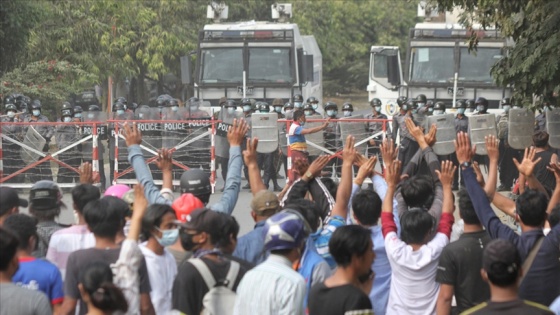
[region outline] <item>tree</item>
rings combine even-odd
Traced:
[[[491,0],[484,1],[470,0],[436,0],[433,4],[437,4],[440,10],[450,10],[456,6],[463,10],[462,21],[469,26],[479,22],[484,28],[495,27],[501,31],[504,36],[513,38],[514,46],[509,47],[509,53],[492,68],[492,75],[499,86],[514,85],[514,99],[521,100],[524,105],[533,104],[533,95],[542,96],[550,101],[554,95],[560,94],[560,38],[560,7],[557,0],[531,0],[525,1]],[[474,32],[469,41],[471,49],[476,49],[478,32]]]

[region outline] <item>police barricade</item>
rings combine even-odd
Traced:
[[[0,139],[0,185],[8,185],[15,188],[29,188],[36,182],[40,180],[52,180],[57,182],[61,188],[70,188],[80,181],[78,168],[84,159],[81,153],[83,143],[94,138],[92,135],[84,137],[82,130],[87,123],[81,121],[63,122],[16,122],[3,120],[0,124],[2,132]],[[90,160],[97,160],[92,156]]]
[[[251,117],[252,127],[251,125],[252,133],[252,137],[255,137],[259,139],[259,144],[257,148],[257,153],[271,153],[277,151],[278,147],[278,137],[279,133],[278,124],[278,115],[275,113],[254,113]]]
[[[123,135],[123,128],[125,123],[132,123],[134,116],[127,113],[120,115],[111,112],[108,116],[108,121],[109,135],[108,142],[110,166],[110,182],[115,184],[118,177],[121,179],[134,179],[134,173],[129,172],[122,171],[128,168],[128,152],[125,139]]]
[[[279,120],[277,123],[278,127],[279,141],[278,145],[280,146],[281,151],[284,156],[288,156],[288,141],[287,132],[288,128],[286,123]]]
[[[324,138],[322,132],[316,132],[318,133],[309,134],[305,135],[307,146],[307,151],[311,157],[317,156],[326,153],[324,152],[330,153],[324,146]],[[315,119],[311,121],[307,121],[305,125],[305,129],[312,129],[319,126],[323,125],[323,121],[314,121]]]
[[[435,154],[440,155],[447,155],[451,154],[455,152],[455,148],[454,141],[456,139],[455,124],[455,118],[453,114],[443,114],[445,115],[428,116],[426,132],[428,132],[430,127],[434,124],[437,126],[436,141],[432,148]]]
[[[482,115],[477,115],[469,116],[469,133],[472,145],[476,145],[476,154],[481,155],[487,155],[487,152],[485,144],[485,137],[490,135],[497,136],[496,121],[494,114],[486,114]]]
[[[86,139],[81,145],[82,161],[92,163],[92,168],[94,172],[99,172],[100,177],[101,187],[105,188],[107,184],[107,177],[106,162],[110,162],[105,158],[108,142],[109,132],[107,122],[107,113],[99,111],[93,111],[89,112],[84,112],[84,121],[86,124],[82,125],[81,132],[82,139]]]
[[[361,154],[365,154],[367,147],[367,142],[365,140],[368,136],[363,115],[353,115],[355,116],[345,117],[341,118],[338,122],[340,128],[342,141],[342,145],[345,145],[346,139],[348,135],[354,136],[357,150]],[[356,121],[357,119],[362,121]],[[348,121],[352,119],[354,121]]]
[[[508,135],[507,139],[509,146],[515,149],[520,150],[530,147],[533,143],[532,137],[534,133],[535,119],[534,113],[528,109],[524,108],[520,109],[509,109],[508,130]]]
[[[549,135],[549,145],[556,149],[560,149],[560,109],[557,108],[553,110],[546,113],[546,121],[547,131]]]
[[[142,144],[144,145],[143,154],[156,152],[162,148],[162,125],[160,117],[160,112],[158,108],[151,108],[146,106],[142,106],[136,111],[135,116],[137,128],[142,134]],[[162,173],[154,163],[150,163],[149,166],[154,180],[162,180]]]

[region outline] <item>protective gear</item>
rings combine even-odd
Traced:
[[[122,115],[126,112],[123,110],[117,110],[116,113],[118,115]]]
[[[209,177],[202,170],[198,169],[190,169],[183,173],[180,179],[180,185],[182,193],[190,193],[196,196],[203,195],[211,193],[211,189]]]
[[[303,104],[303,96],[300,94],[295,94],[293,97],[293,106],[296,108],[302,108]]]
[[[166,247],[172,245],[177,241],[179,234],[179,230],[178,228],[167,230],[161,230],[157,228],[156,229],[162,233],[162,237],[160,238],[156,236],[155,237],[158,242],[161,246]]]
[[[440,101],[439,101],[435,103],[433,109],[434,107],[434,113],[436,110],[440,110],[444,112],[445,112],[446,108],[445,103]]]
[[[41,101],[37,99],[34,99],[31,105],[32,110],[33,109],[41,109],[42,107]]]
[[[337,110],[328,110],[326,111],[327,115],[327,116],[332,117],[330,118],[336,117],[337,113]]]
[[[235,113],[236,109],[235,107],[227,107],[226,109],[228,114],[231,115],[233,115]]]
[[[336,103],[331,101],[330,101],[326,103],[324,107],[325,109],[326,110],[330,110],[328,109],[334,110],[338,110],[338,107]]]
[[[41,115],[41,110],[39,109],[35,109],[37,110],[33,110],[32,113],[33,116],[38,117]]]
[[[478,97],[475,103],[477,111],[480,113],[486,113],[486,112],[488,108],[488,101],[483,97]]]
[[[127,104],[127,99],[124,97],[117,97],[119,98],[115,99],[114,103],[119,102],[125,105],[125,107],[128,103]]]
[[[123,104],[119,102],[114,104],[113,109],[114,112],[118,112],[121,109],[124,114],[125,107],[124,109],[124,104]]]
[[[397,105],[398,103],[399,107],[402,107],[407,101],[408,100],[406,96],[399,96],[397,100]]]
[[[401,107],[401,110],[407,111],[410,110],[415,110],[416,105],[414,100],[412,99],[410,99],[404,103]]]
[[[427,98],[426,95],[422,94],[419,94],[415,99],[417,106],[417,108],[421,108],[425,106],[427,102]]]
[[[195,234],[190,234],[185,231],[181,233],[180,234],[180,238],[182,247],[187,251],[193,251],[198,244],[194,243],[193,238]]]
[[[195,97],[192,97],[187,100],[187,103],[189,107],[191,112],[193,111],[197,111],[200,105],[200,103],[199,99]]]
[[[64,117],[68,117],[72,118],[73,114],[73,111],[68,109],[63,109],[61,112],[61,116]]]
[[[230,99],[228,100],[224,103],[224,107],[229,108],[233,108],[235,110],[237,107],[237,105],[235,101]]]
[[[171,109],[173,112],[177,112],[179,108],[178,106],[172,106]]]
[[[15,111],[9,111],[8,110],[7,115],[9,118],[14,118],[16,113]]]
[[[40,180],[33,185],[30,190],[29,200],[30,202],[30,207],[36,210],[43,210],[50,209],[54,208],[58,206],[62,198],[62,194],[59,187],[55,182],[48,180]]]
[[[505,113],[509,113],[509,111],[511,108],[511,106],[509,105],[502,105],[502,109],[503,109]]]
[[[474,100],[467,100],[466,103],[466,107],[467,105],[468,112],[473,112],[476,107],[475,102]]]
[[[67,122],[67,123],[72,121],[72,117],[68,116],[64,116],[63,118],[63,122]]]
[[[273,108],[275,106],[283,106],[284,103],[282,99],[278,98],[275,98],[272,103]]]
[[[381,106],[375,106],[374,108],[377,113],[381,113]]]
[[[313,110],[317,110],[319,106],[319,101],[314,97],[312,96],[308,98],[307,101],[308,104],[312,104],[311,105],[313,109]]]
[[[81,118],[82,116],[83,110],[81,106],[75,106],[74,109],[74,117],[77,118]]]
[[[279,106],[278,105],[274,106],[274,112],[279,113],[281,113],[283,108],[283,106]]]
[[[182,222],[186,222],[188,216],[193,210],[205,207],[201,200],[197,198],[197,197],[190,193],[183,194],[172,203],[172,208],[174,209],[177,219]]]
[[[294,106],[292,103],[288,102],[287,101],[284,105],[284,109],[285,111],[288,110],[293,110]]]
[[[264,248],[266,251],[299,248],[303,245],[310,232],[310,229],[306,222],[299,213],[293,210],[288,209],[280,212],[267,219],[265,222],[263,233],[265,235]]]
[[[510,98],[505,98],[501,100],[500,104],[502,107],[506,105],[510,105],[511,106],[512,104]]]
[[[342,111],[349,111],[353,112],[353,105],[351,103],[347,102],[345,103],[344,103],[342,107]]]
[[[257,110],[261,113],[269,113],[270,111],[270,107],[268,103],[266,102],[257,102],[256,104]]]
[[[126,192],[130,191],[132,189],[128,186],[123,184],[117,184],[111,186],[105,191],[104,196],[111,196],[123,199],[122,198]]]
[[[382,105],[382,103],[380,99],[378,98],[373,98],[370,102],[370,106],[373,107],[377,107],[377,106],[381,107]]]
[[[178,99],[170,99],[164,104],[169,107],[170,107],[172,111],[177,112],[179,108],[179,104],[177,100]]]
[[[65,102],[62,104],[61,111],[66,110],[70,110],[72,113],[73,115],[74,111],[74,107],[68,102]]]
[[[466,109],[464,108],[459,108],[457,111],[458,114],[464,115]]]
[[[243,111],[246,113],[251,111],[252,110],[252,106],[250,105],[243,105]]]
[[[455,104],[455,108],[460,109],[458,108],[466,109],[466,104],[464,100],[457,100]]]
[[[248,98],[245,98],[241,99],[241,105],[251,105],[252,107],[252,103],[250,99]]]
[[[15,112],[17,112],[17,107],[13,104],[8,104],[5,106],[5,110],[6,112],[13,111],[15,115]]]
[[[100,111],[100,109],[98,105],[90,105],[88,108],[89,113],[90,112],[95,111]]]
[[[343,115],[344,117],[348,117],[352,116],[352,113],[354,112],[350,111],[344,111],[343,109]]]
[[[306,103],[303,107],[303,109],[305,116],[312,116],[314,112],[313,107],[310,103]]]
[[[159,95],[156,100],[156,107],[161,108],[165,107],[166,103],[170,100],[173,99],[170,95],[166,94],[161,94],[163,95]]]

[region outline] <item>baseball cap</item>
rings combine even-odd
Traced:
[[[220,228],[223,221],[218,213],[212,210],[205,208],[199,208],[186,215],[186,221],[176,220],[175,223],[180,226],[185,228],[209,233],[215,231]]]
[[[507,240],[501,239],[495,239],[488,243],[483,253],[483,269],[488,273],[489,277],[498,278],[506,278],[518,273],[521,266],[521,259],[518,251],[514,244]]]
[[[278,197],[273,192],[266,190],[261,190],[254,196],[251,202],[251,208],[257,215],[262,216],[269,216],[277,212],[279,208],[279,204]]]
[[[21,207],[27,207],[28,203],[26,199],[19,198],[18,194],[16,190],[10,187],[0,187],[0,213],[3,213],[8,210],[16,206]]]
[[[46,180],[42,180],[37,182],[31,187],[30,191],[29,200],[32,208],[36,210],[45,210],[54,208],[58,206],[62,196],[60,189],[56,183],[52,181]]]

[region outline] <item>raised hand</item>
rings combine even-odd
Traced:
[[[436,138],[437,128],[436,124],[432,124],[429,131],[424,137],[426,144],[431,147],[432,146],[435,144],[437,139]]]
[[[478,183],[482,186],[486,185],[485,184],[485,180],[483,176],[479,165],[478,162],[473,162],[473,169],[476,175],[476,179]]]
[[[136,145],[140,145],[142,142],[142,137],[141,132],[134,121],[131,125],[127,122],[125,122],[123,126],[123,132],[127,146]]]
[[[418,126],[416,126],[411,118],[406,118],[405,121],[406,126],[409,132],[415,139],[419,144],[423,142],[427,144],[424,137],[424,133],[422,129]]]
[[[172,151],[169,149],[163,148],[160,150],[158,150],[158,159],[156,160],[156,164],[159,169],[163,171],[166,170],[172,170],[173,165],[172,160]]]
[[[386,140],[385,138],[380,146],[380,149],[385,167],[389,167],[392,163],[393,161],[397,159],[398,154],[398,150],[394,145],[392,139],[390,139],[386,138]]]
[[[467,133],[459,132],[456,139],[454,141],[456,152],[457,159],[460,164],[471,161],[474,155],[475,148],[471,147],[471,143]]]
[[[525,148],[524,156],[523,159],[521,163],[515,158],[513,158],[513,161],[517,168],[520,173],[527,177],[529,177],[533,175],[534,167],[535,169],[536,164],[540,162],[542,158],[535,159],[536,150],[535,147]]]
[[[233,124],[229,129],[228,131],[227,138],[230,145],[231,146],[240,146],[243,140],[244,141],[245,141],[247,132],[249,128],[248,124],[242,119],[234,119]]]
[[[355,182],[360,185],[362,184],[365,179],[365,178],[369,178],[373,176],[374,173],[374,169],[377,161],[377,157],[373,156],[365,161],[360,167],[356,176]]]
[[[329,159],[329,156],[324,155],[316,158],[309,166],[306,173],[310,173],[313,177],[319,177],[321,173],[321,172],[328,163]]]
[[[80,182],[82,184],[92,184],[96,182],[99,182],[99,173],[97,172],[93,172],[91,163],[87,162],[83,162],[79,168]]]
[[[547,169],[550,171],[554,173],[556,180],[557,186],[560,185],[560,162],[550,162],[549,166],[547,166]]]
[[[385,172],[385,179],[387,183],[388,186],[396,187],[398,184],[400,180],[401,165],[401,161],[395,160],[392,164],[386,167]]]
[[[356,156],[357,151],[354,145],[355,143],[355,138],[350,135],[346,138],[346,142],[343,149],[342,155],[343,163],[348,163],[353,164]]]
[[[135,193],[133,208],[133,216],[137,215],[142,218],[144,214],[148,205],[148,201],[145,196],[143,187],[141,184],[137,184],[134,188],[134,195]]]
[[[453,183],[454,173],[456,169],[456,167],[451,161],[447,160],[441,162],[441,171],[437,170],[436,171],[437,174],[443,187],[451,187]]]
[[[251,139],[246,139],[247,143],[246,150],[243,151],[243,158],[246,165],[256,164],[257,162],[257,150],[256,152],[258,145],[258,138],[253,138]]]
[[[498,162],[499,158],[499,141],[495,136],[491,135],[485,137],[485,143],[488,154],[489,160],[492,162]]]

